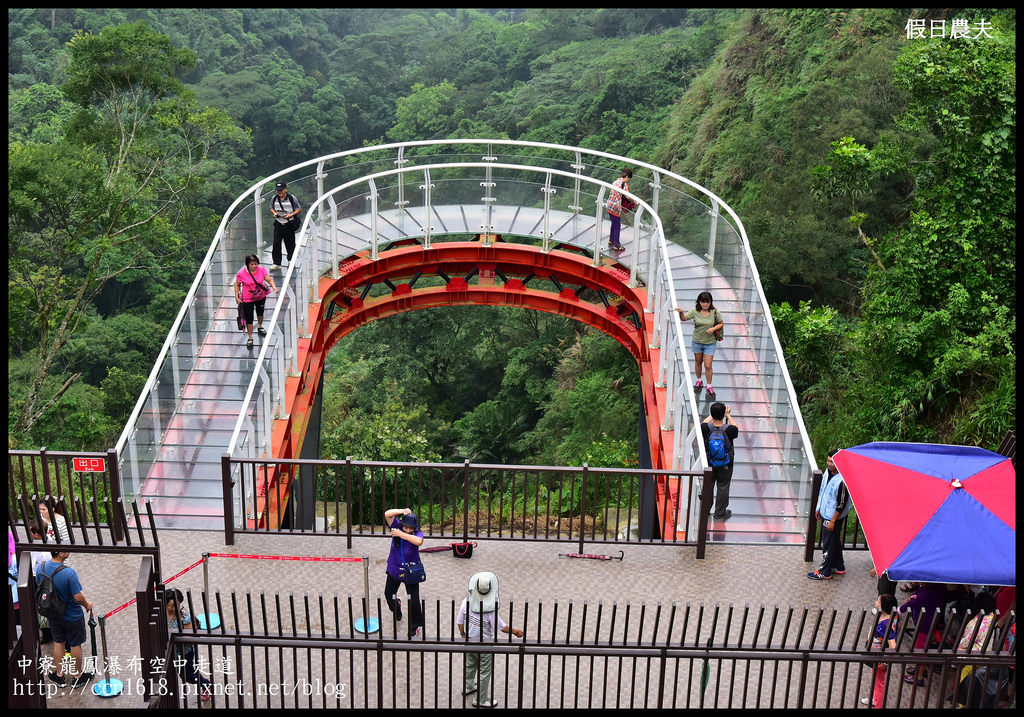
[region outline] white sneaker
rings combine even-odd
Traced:
[[[869,699],[868,697],[864,697],[860,699],[860,703],[864,705],[868,705],[869,703]]]
[[[270,272],[271,271],[276,271],[281,269],[281,266],[277,264],[274,264],[269,267]]]

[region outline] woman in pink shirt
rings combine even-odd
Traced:
[[[267,333],[263,325],[266,298],[271,290],[277,291],[276,285],[266,269],[260,265],[258,257],[250,254],[245,257],[246,265],[236,274],[234,288],[236,303],[240,304],[245,318],[248,335],[247,348],[251,349],[253,345],[253,329],[254,313],[259,322],[258,334],[263,337]]]

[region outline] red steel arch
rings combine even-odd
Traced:
[[[590,258],[568,250],[556,249],[546,252],[535,246],[500,242],[488,244],[479,241],[435,243],[428,250],[419,245],[397,247],[382,253],[372,262],[364,251],[341,263],[339,278],[321,277],[318,288],[318,301],[308,305],[310,336],[299,341],[298,375],[286,380],[286,419],[274,422],[273,455],[288,459],[299,455],[327,355],[336,342],[359,326],[384,317],[412,310],[457,305],[513,306],[564,315],[587,324],[617,339],[639,363],[653,469],[665,469],[672,464],[670,433],[662,430],[659,417],[665,414],[665,390],[655,386],[658,350],[649,346],[653,328],[651,315],[643,313],[648,297],[645,288],[629,286],[629,271],[610,260],[595,267]],[[658,481],[656,500],[663,535],[670,534],[676,485]],[[446,285],[416,288],[415,283],[423,275],[435,275],[445,279]],[[393,286],[389,294],[369,297],[368,286]],[[583,287],[606,300],[598,303],[578,297]],[[273,524],[277,508],[268,504],[265,514]],[[505,277],[501,284],[495,277]]]

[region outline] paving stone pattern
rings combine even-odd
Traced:
[[[760,606],[782,609],[773,622],[776,646],[785,630],[797,634],[782,618],[792,606],[799,617],[808,607],[811,621],[802,631],[806,641],[815,639],[810,628],[820,609],[861,612],[875,601],[875,579],[869,576],[870,558],[866,551],[847,552],[847,574],[825,582],[808,581],[801,547],[709,545],[705,560],[696,560],[693,547],[626,546],[622,562],[559,558],[559,553],[576,552],[574,544],[480,540],[471,560],[460,560],[445,552],[422,554],[428,578],[421,586],[430,637],[457,638],[453,610],[465,596],[471,574],[487,569],[499,576],[502,618],[527,631],[526,641],[594,640],[599,642],[665,639],[673,604],[674,635],[680,635],[684,617],[693,626],[702,604],[706,627],[717,604],[722,623],[732,607],[730,640],[750,641]],[[210,591],[220,591],[224,624],[233,627],[232,590],[241,614],[250,600],[258,633],[262,628],[261,590],[270,633],[334,633],[337,621],[343,636],[352,634],[348,611],[358,617],[364,588],[363,564],[210,558]],[[234,664],[234,649],[200,648],[210,666],[225,654],[248,689],[270,692],[303,677],[310,684],[287,696],[267,694],[246,697],[245,707],[375,707],[378,666],[375,651],[257,647],[243,651],[242,665]],[[532,655],[523,661],[523,707],[654,706],[657,698],[657,661],[646,658]],[[395,625],[382,599],[388,537],[355,538],[350,552],[343,537],[244,535],[229,547],[218,532],[163,531],[160,535],[163,570],[168,577],[198,560],[203,552],[270,555],[370,557],[371,613],[381,610],[385,643],[406,637],[403,623]],[[472,698],[462,697],[462,654],[443,645],[424,651],[409,651],[402,641],[384,651],[385,706],[470,707]],[[793,664],[718,660],[705,699],[720,706],[783,706],[796,684]],[[86,597],[95,603],[97,615],[109,612],[133,597],[141,559],[135,557],[84,555],[74,557]],[[825,667],[810,687],[822,704],[851,707],[869,691],[870,670]],[[501,707],[515,702],[520,662],[513,649],[522,641],[504,635],[495,662],[494,693]],[[134,605],[107,620],[108,651],[124,665],[140,651]],[[126,694],[107,699],[77,692],[50,698],[49,707],[137,708],[138,674],[127,671],[117,676],[126,682]],[[700,660],[676,660],[665,697],[679,707],[697,706]],[[204,579],[201,565],[170,583],[199,602]],[[201,707],[239,706],[237,698],[225,699],[222,693]],[[585,553],[615,552],[605,546],[586,546]],[[744,690],[730,691],[733,670]],[[691,627],[685,643],[696,647],[698,637]],[[759,635],[765,640],[769,629],[767,616]],[[183,706],[198,706],[194,693]],[[770,702],[767,695],[773,683],[778,690]],[[226,675],[217,674],[214,679],[221,687]]]

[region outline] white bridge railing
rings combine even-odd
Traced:
[[[778,435],[782,461],[793,481],[808,485],[816,465],[742,224],[731,208],[711,192],[674,173],[624,157],[567,146],[512,141],[467,139],[413,142],[356,149],[315,159],[286,169],[253,185],[230,206],[222,221],[116,448],[126,493],[134,495],[160,451],[162,440],[216,313],[226,299],[233,305],[232,280],[246,253],[264,253],[272,222],[266,203],[276,180],[285,179],[305,208],[293,260],[288,267],[236,421],[224,452],[249,459],[269,456],[272,422],[284,414],[284,382],[298,370],[298,340],[310,335],[307,306],[317,300],[317,282],[325,273],[337,277],[340,260],[367,248],[372,259],[395,237],[418,237],[424,248],[453,235],[504,233],[496,218],[503,208],[514,207],[531,214],[530,227],[512,234],[539,240],[545,252],[556,243],[573,243],[592,251],[594,264],[599,265],[607,235],[603,219],[605,198],[623,166],[633,169],[632,196],[638,203],[633,227],[622,226],[631,251],[616,259],[630,268],[631,283],[648,287],[647,313],[653,314],[652,347],[660,348],[656,383],[667,390],[666,412],[659,418],[664,429],[674,431],[672,470],[701,470],[706,464],[684,330],[674,307],[691,305],[692,296],[678,297],[674,283],[681,271],[725,279],[742,319],[767,401],[771,430]],[[702,260],[699,266],[672,269],[669,248],[677,244]],[[446,208],[458,207],[465,220],[455,229],[444,225]],[[310,167],[316,172],[296,180],[292,175]],[[237,517],[250,497],[238,495]]]

